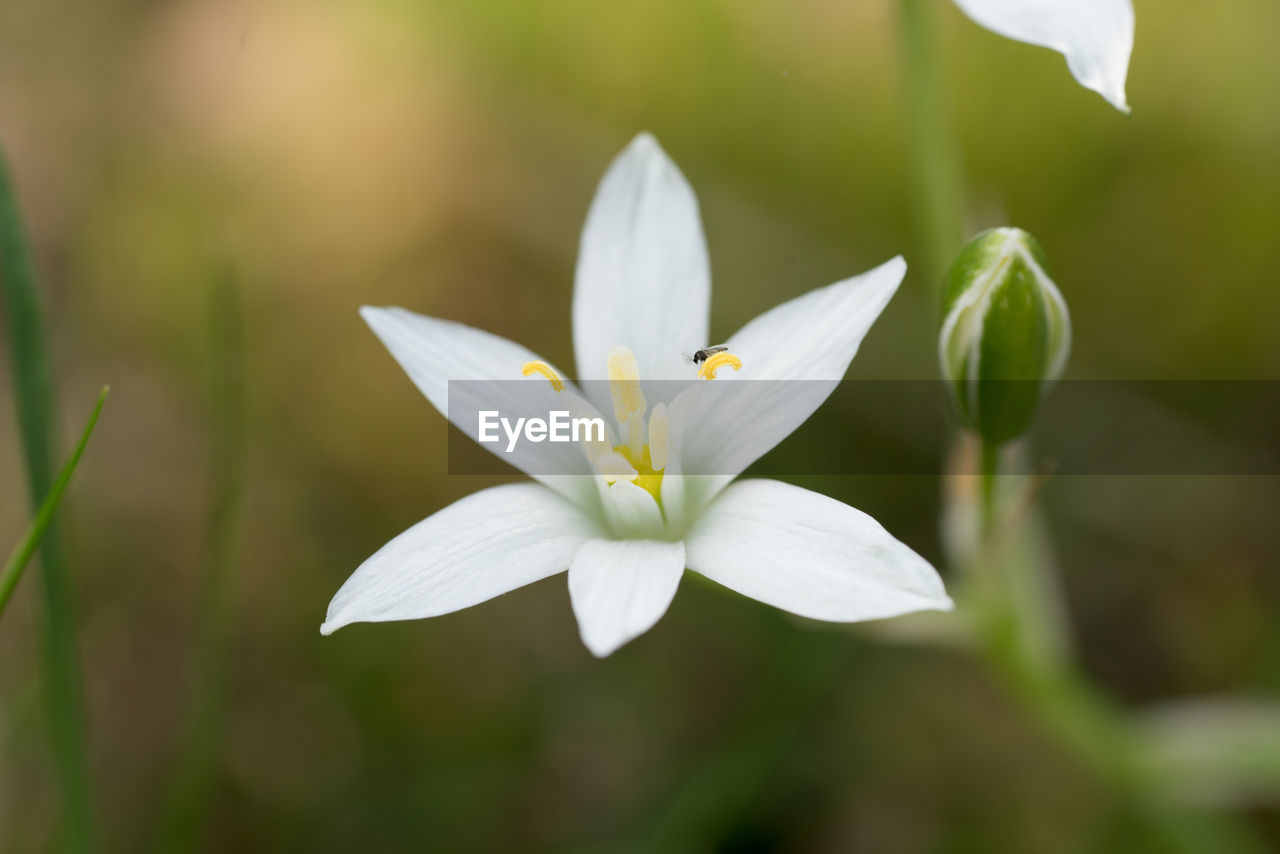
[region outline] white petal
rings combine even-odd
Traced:
[[[934,567],[893,537],[870,516],[826,496],[777,481],[741,481],[729,487],[704,513],[686,539],[688,567],[735,591],[790,612],[813,619],[849,622],[890,617],[921,610],[951,610],[952,604]]]
[[[594,655],[603,658],[652,627],[665,612],[674,596],[685,565],[685,553],[683,544],[648,540],[592,540],[583,545],[573,559],[569,571],[569,586],[573,608],[578,621],[583,642]]]
[[[643,488],[631,482],[617,481],[610,485],[601,478],[598,480],[605,520],[614,536],[625,539],[657,538],[663,536],[665,529],[662,511],[653,496]]]
[[[797,429],[827,398],[845,374],[868,330],[896,291],[906,272],[906,262],[900,256],[862,275],[804,294],[757,317],[727,341],[725,346],[742,360],[742,370],[722,369],[716,380],[698,383],[682,391],[670,406],[670,444],[688,480],[688,505],[693,511],[753,462]]]
[[[901,255],[861,275],[819,288],[777,306],[752,320],[724,344],[742,360],[741,371],[723,369],[714,382],[753,380],[839,380],[843,378],[864,337],[896,291],[906,273],[907,265]]]
[[[692,374],[682,355],[707,345],[710,292],[709,266],[697,201],[685,178],[651,135],[641,133],[614,161],[602,181],[590,209],[582,237],[576,275],[573,308],[575,355],[580,379],[605,379],[607,353],[616,345],[625,345],[635,354],[642,380],[681,379]],[[595,403],[607,411],[607,399]]]
[[[505,338],[462,324],[421,315],[398,307],[362,307],[360,314],[425,396],[445,416],[471,438],[477,439],[480,410],[495,410],[511,420],[536,415],[545,419],[552,409],[570,411],[576,416],[599,417],[599,413],[570,386],[558,394],[542,376],[521,377],[523,363],[541,360],[537,354]],[[498,429],[499,442],[482,444],[488,451],[587,508],[595,507],[596,496],[588,454],[581,444],[519,441],[510,453],[505,435]],[[450,395],[450,381],[456,381]]]
[[[573,505],[538,484],[524,483],[487,488],[444,508],[396,537],[361,565],[333,597],[321,632],[327,635],[347,624],[431,617],[466,608],[566,569],[580,546],[600,531]]]
[[[1131,0],[954,0],[961,10],[981,26],[1006,37],[1055,50],[1065,55],[1071,72],[1081,85],[1100,94],[1121,111],[1129,113],[1125,92],[1126,77],[1134,39],[1134,12]]]

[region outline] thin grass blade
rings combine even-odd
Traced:
[[[50,524],[95,427],[110,387],[104,387],[75,448],[71,456],[64,465],[23,539],[15,549],[0,572],[0,615],[1,617],[16,586]]]
[[[211,352],[209,482],[203,571],[185,719],[175,765],[161,818],[155,850],[162,852],[186,852],[197,849],[207,808],[215,786],[226,691],[231,585],[237,557],[245,475],[245,363],[239,282],[233,267],[227,264],[210,288]]]

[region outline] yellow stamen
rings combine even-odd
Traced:
[[[536,373],[541,375],[547,379],[555,392],[562,392],[565,388],[565,384],[563,380],[553,368],[547,363],[543,361],[530,361],[523,364],[522,369],[522,375],[526,377],[530,376]]]
[[[731,367],[736,371],[741,369],[742,363],[740,359],[731,353],[727,352],[719,352],[711,355],[703,362],[698,371],[698,376],[706,380],[712,380],[716,378],[716,372],[721,368],[727,366]]]

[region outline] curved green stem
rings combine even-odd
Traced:
[[[996,484],[1001,472],[998,448],[984,444],[980,471],[982,508],[977,553],[967,559],[978,564],[968,575],[980,582],[982,595],[974,600],[982,653],[995,673],[1052,737],[1069,749],[1111,796],[1118,809],[1134,823],[1138,834],[1160,844],[1161,850],[1225,854],[1257,851],[1247,827],[1225,815],[1201,819],[1178,811],[1152,792],[1139,768],[1138,743],[1131,719],[1065,658],[1044,655],[1035,630],[1057,616],[1045,611],[1045,599],[1020,594],[1027,574],[1048,572],[1045,567],[1030,565],[1031,554],[1011,547],[1021,532],[1008,530],[1010,526],[1027,526],[1030,515],[1004,514],[1012,502],[1002,501]]]

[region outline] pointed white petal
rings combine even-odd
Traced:
[[[320,632],[327,635],[347,624],[431,617],[466,608],[566,569],[582,544],[600,533],[594,524],[573,505],[538,484],[524,483],[487,488],[444,508],[396,537],[361,565],[333,597]]]
[[[686,539],[688,567],[735,591],[790,612],[813,619],[849,622],[890,617],[921,610],[951,610],[952,604],[934,567],[893,537],[870,516],[823,495],[774,480],[741,481],[729,487],[704,513]]]
[[[1134,38],[1134,12],[1131,0],[954,0],[963,12],[983,27],[1009,38],[1052,49],[1064,54],[1072,74],[1081,85],[1100,94],[1119,110],[1128,113],[1125,85]]]
[[[727,341],[725,346],[742,360],[742,370],[721,369],[717,380],[699,382],[681,392],[669,407],[670,445],[688,479],[687,505],[695,510],[744,469],[795,430],[824,402],[845,374],[868,330],[896,291],[906,272],[905,261],[900,256],[862,275],[804,294],[757,317]]]
[[[583,642],[594,655],[603,658],[652,627],[665,612],[674,596],[685,565],[684,547],[680,542],[673,543],[648,540],[592,540],[583,545],[573,559],[569,569],[569,586],[573,608],[578,621]]]
[[[570,385],[557,393],[546,379],[538,375],[523,377],[520,369],[528,361],[542,361],[535,353],[502,337],[462,324],[421,315],[398,307],[362,307],[360,314],[425,396],[446,417],[474,440],[479,436],[479,412],[489,410],[500,412],[514,424],[519,417],[547,417],[551,410],[570,411],[573,417],[599,417],[599,413]],[[596,493],[591,478],[576,476],[593,474],[587,454],[581,444],[519,441],[510,452],[507,437],[500,428],[496,429],[497,442],[480,444],[502,459],[587,508],[595,507]],[[449,381],[455,381],[451,395]]]
[[[580,380],[605,379],[607,354],[616,345],[626,345],[635,355],[642,380],[679,379],[692,375],[681,354],[707,345],[710,292],[709,266],[697,201],[685,178],[648,133],[638,135],[610,166],[592,203],[582,237],[576,273],[573,312],[575,354]],[[596,399],[597,406],[607,410],[608,401]],[[594,395],[595,384],[590,384],[587,393]]]
[[[744,364],[740,371],[722,370],[714,382],[752,380],[839,380],[843,378],[864,337],[896,291],[906,273],[906,263],[900,255],[861,275],[819,288],[777,306],[752,320],[724,343]]]

